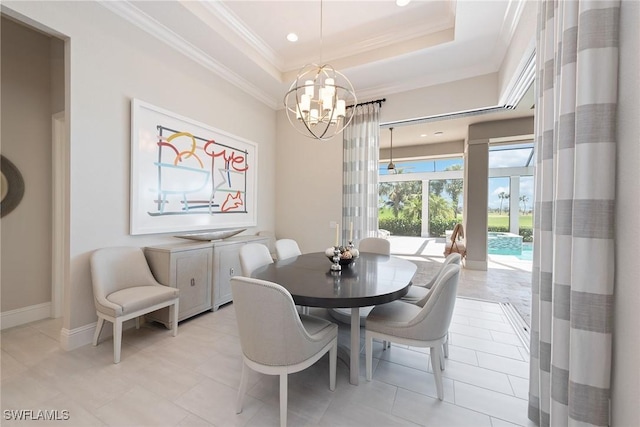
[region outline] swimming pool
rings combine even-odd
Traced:
[[[506,251],[494,250],[487,253],[497,255],[512,255],[520,260],[527,261],[532,261],[533,257],[533,251],[532,253],[533,245],[531,242],[522,242],[522,250],[520,254],[507,253]]]
[[[523,248],[522,236],[516,234],[504,232],[488,232],[488,254],[510,255],[514,255],[518,256],[522,254]]]

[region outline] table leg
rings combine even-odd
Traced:
[[[350,364],[350,383],[357,386],[359,382],[359,368],[360,346],[360,322],[359,307],[352,307],[351,312],[351,327]]]

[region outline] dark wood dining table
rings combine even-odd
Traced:
[[[336,308],[351,308],[350,352],[349,363],[351,384],[357,385],[359,376],[360,332],[360,308],[387,303],[400,298],[408,292],[413,277],[417,269],[415,264],[407,260],[393,256],[365,253],[361,253],[352,264],[343,267],[339,273],[330,270],[331,262],[323,252],[304,254],[275,262],[257,269],[252,273],[252,277],[273,282],[281,285],[289,291],[297,305],[311,307]]]

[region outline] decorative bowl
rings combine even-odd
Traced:
[[[339,247],[340,253],[340,257],[339,264],[342,266],[347,266],[353,263],[358,256],[357,250],[353,249],[352,251],[345,247]],[[329,260],[333,263],[334,251],[334,247],[326,248],[325,254]]]
[[[175,237],[186,239],[204,241],[213,241],[222,240],[231,237],[240,233],[247,229],[235,229],[233,230],[225,230],[215,231],[177,235]]]

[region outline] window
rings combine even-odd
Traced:
[[[463,160],[460,156],[455,158],[415,160],[394,162],[396,167],[397,173],[412,173],[439,172],[453,170],[462,170]],[[379,166],[379,176],[389,175],[387,168],[388,163],[383,163],[381,162]]]
[[[533,142],[529,142],[527,143],[496,145],[491,146],[489,150],[489,168],[524,167],[533,166]]]

